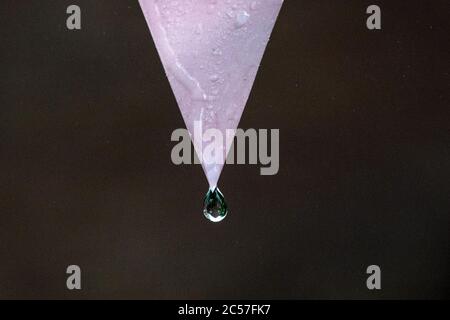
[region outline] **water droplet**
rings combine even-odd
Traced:
[[[221,56],[222,54],[222,50],[221,52],[220,48],[215,48],[212,50],[212,54],[215,56]]]
[[[195,28],[195,34],[200,35],[203,33],[203,26],[200,22]]]
[[[217,82],[219,80],[219,76],[216,74],[210,76],[210,81],[213,82]]]
[[[237,28],[241,28],[242,27],[246,24],[250,17],[250,15],[244,10],[240,10],[236,15],[235,27]]]
[[[233,18],[234,16],[234,12],[230,10],[228,11],[226,12],[228,13],[226,13],[229,18]]]
[[[217,187],[213,188],[215,189],[210,189],[205,196],[203,213],[205,217],[209,220],[213,222],[219,222],[223,220],[226,216],[228,212],[228,208],[223,195]]]

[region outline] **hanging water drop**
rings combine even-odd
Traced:
[[[217,187],[209,190],[205,196],[203,213],[205,217],[209,220],[213,222],[219,222],[223,220],[226,216],[228,212],[227,203],[226,205],[225,199],[223,195]]]

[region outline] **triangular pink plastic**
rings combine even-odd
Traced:
[[[209,142],[194,138],[195,123],[203,134],[209,129],[218,129],[226,138],[226,129],[236,129],[238,125],[252,87],[267,44],[282,4],[284,0],[141,0],[139,1],[168,78],[199,158],[203,160],[207,157],[201,152]],[[211,188],[216,186],[224,164],[204,161],[202,165]],[[226,159],[230,144],[223,147],[223,159]]]

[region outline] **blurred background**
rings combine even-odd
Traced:
[[[220,183],[231,210],[224,222],[215,225],[204,218],[201,210],[207,182],[200,166],[174,166],[170,159],[172,130],[185,127],[137,0],[19,1],[3,0],[0,5],[0,298],[43,299],[57,298],[122,299],[237,299],[450,298],[449,186],[450,172],[448,21],[449,1],[376,1],[382,11],[382,31],[368,31],[365,11],[372,1],[290,0],[285,1],[241,121],[240,128],[280,128],[280,170],[277,176],[259,176],[259,166],[231,165],[224,168]],[[72,3],[82,7],[82,31],[69,31],[66,27],[66,9]],[[382,291],[369,291],[366,287],[366,267],[373,264],[382,267]],[[82,291],[66,290],[66,268],[73,263],[82,268]]]

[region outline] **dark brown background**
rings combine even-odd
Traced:
[[[207,183],[200,166],[173,166],[170,160],[172,130],[184,126],[137,1],[114,0],[40,1],[1,0],[0,13],[0,298],[441,298],[450,296],[449,190],[450,172],[449,96],[448,1],[375,1],[382,8],[383,30],[374,32],[365,28],[365,9],[372,1],[348,1],[286,0],[241,122],[241,128],[281,128],[281,169],[277,176],[260,176],[258,166],[227,166],[220,181],[232,211],[223,223],[213,224],[204,219],[200,210]],[[82,291],[70,292],[65,287],[67,265],[80,264],[83,274]],[[75,3],[82,7],[82,31],[68,31],[65,25],[67,5]],[[377,263],[382,269],[382,290],[374,293],[366,289],[366,266]]]

